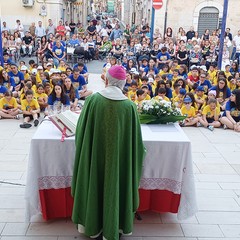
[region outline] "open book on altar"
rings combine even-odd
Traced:
[[[69,137],[75,135],[77,123],[79,118],[80,114],[75,113],[69,110],[53,115],[49,116],[49,118],[54,124],[62,133],[63,134],[67,136],[65,137]]]

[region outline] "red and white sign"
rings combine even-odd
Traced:
[[[163,1],[161,0],[153,0],[153,2],[152,7],[156,10],[160,9],[163,5]]]

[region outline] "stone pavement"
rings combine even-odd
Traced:
[[[135,222],[133,235],[122,239],[129,240],[215,240],[219,239],[230,240],[240,240],[240,133],[236,133],[230,130],[216,129],[212,132],[203,128],[183,128],[192,143],[192,147],[197,196],[199,211],[193,218],[183,221],[178,221],[175,214],[159,214],[148,212],[141,215],[144,220]],[[18,128],[22,120],[20,120],[0,120],[0,235],[0,240],[86,240],[89,239],[79,234],[70,219],[66,219],[44,222],[41,218],[37,218],[30,224],[24,222],[24,210],[25,206],[24,197],[24,187],[26,179],[26,173],[29,149],[31,138],[37,128],[23,129]],[[104,87],[99,74],[91,74],[88,88],[96,91]],[[89,64],[90,72],[100,72],[103,62],[94,62]]]

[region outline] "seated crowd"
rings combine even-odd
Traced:
[[[43,66],[36,64],[33,59],[29,61],[29,68],[27,68],[24,61],[20,61],[19,66],[12,62],[5,65],[5,68],[0,67],[0,118],[13,119],[20,119],[19,114],[23,113],[23,124],[19,124],[21,128],[28,128],[33,125],[29,123],[32,119],[34,126],[37,126],[39,122],[40,112],[42,112],[46,115],[63,111],[64,110],[69,109],[73,111],[79,111],[81,107],[79,101],[93,93],[87,89],[88,73],[86,65],[82,63],[76,64],[73,69],[61,61],[58,68],[54,67],[53,59],[49,59]],[[5,59],[8,57],[6,54]]]
[[[162,38],[159,29],[155,30],[153,42],[150,41],[150,29],[148,24],[130,27],[126,24],[126,29],[122,32],[117,21],[111,22],[107,20],[105,24],[100,21],[90,21],[88,26],[85,30],[82,25],[73,23],[63,25],[61,20],[56,28],[49,18],[49,25],[45,31],[40,20],[34,30],[34,23],[25,33],[18,28],[12,36],[7,29],[2,32],[4,55],[4,68],[0,73],[0,82],[1,92],[5,92],[0,101],[0,114],[2,118],[19,118],[17,109],[21,107],[25,121],[20,127],[30,127],[29,120],[34,119],[34,125],[38,125],[38,118],[41,110],[47,114],[52,110],[64,106],[69,106],[71,110],[75,111],[79,110],[78,99],[88,97],[92,92],[87,89],[88,72],[85,64],[81,63],[77,64],[71,69],[66,61],[67,48],[70,47],[76,50],[80,48],[85,59],[106,59],[101,77],[104,81],[108,68],[116,64],[122,65],[127,70],[127,82],[124,90],[129,99],[139,104],[144,100],[154,98],[170,101],[178,107],[187,118],[181,125],[186,126],[204,126],[211,130],[222,125],[240,132],[240,98],[239,94],[240,88],[239,64],[240,48],[240,30],[234,38],[228,29],[226,30],[224,48],[222,58],[222,69],[217,68],[219,49],[219,30],[211,32],[207,29],[200,38],[197,32],[191,27],[186,33],[182,27],[175,35],[170,26]],[[34,48],[29,46],[35,46],[39,64],[31,60],[29,70],[24,61],[20,61],[19,67],[12,60],[11,49],[14,44],[17,52],[20,48],[23,54],[31,54]]]

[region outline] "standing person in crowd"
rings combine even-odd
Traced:
[[[38,21],[38,25],[35,30],[35,34],[38,39],[39,39],[46,35],[46,33],[45,29],[42,25],[42,21]]]
[[[20,20],[16,20],[15,31],[19,32],[22,39],[24,36],[24,28]]]
[[[48,23],[48,25],[46,29],[46,32],[48,39],[51,34],[54,35],[55,35],[56,31],[56,27],[54,25],[51,18],[50,20],[49,18]]]
[[[35,22],[32,22],[29,28],[29,31],[31,35],[33,38],[34,39],[35,39],[35,35],[36,27]]]
[[[226,128],[232,129],[237,132],[240,132],[240,89],[238,89],[233,91],[228,102],[227,102],[225,111],[222,118],[220,120],[223,125],[224,125],[224,129],[228,129]]]
[[[3,32],[8,31],[6,32],[10,33],[10,29],[7,27],[7,23],[4,21],[2,22],[1,31]]]
[[[140,125],[135,103],[132,102],[121,92],[125,84],[126,74],[125,70],[120,66],[115,66],[110,68],[107,74],[106,85],[106,89],[93,95],[85,103],[79,119],[76,131],[76,149],[74,169],[72,183],[72,194],[74,201],[72,219],[75,224],[78,224],[78,230],[88,236],[100,239],[108,239],[115,240],[119,239],[119,234],[131,234],[133,227],[133,222],[134,214],[138,207],[139,202],[138,191],[139,183],[141,175],[142,163],[144,156],[144,148],[141,135]],[[94,142],[101,137],[101,147]],[[117,141],[122,138],[121,142]]]
[[[59,22],[59,24],[56,28],[56,34],[60,35],[61,36],[65,36],[66,32],[65,25],[64,27],[63,23],[61,19]]]
[[[71,37],[74,33],[75,35],[76,24],[72,18],[69,24],[70,30],[71,30],[70,33]]]
[[[173,32],[171,27],[168,27],[166,30],[166,32],[164,36],[165,40],[167,38],[172,38],[173,36]]]
[[[123,33],[123,35],[126,39],[127,40],[127,44],[130,44],[131,37],[130,26],[129,24],[126,24],[126,27]]]
[[[235,37],[234,35],[233,42],[233,53],[235,56],[233,59],[235,60],[236,59],[239,66],[240,62],[240,29]]]
[[[192,26],[191,25],[190,29],[186,34],[187,40],[190,39],[192,39],[195,35],[194,27]]]
[[[203,41],[208,40],[209,40],[210,36],[210,30],[209,29],[205,29],[205,31],[201,38],[201,41],[205,40]]]

